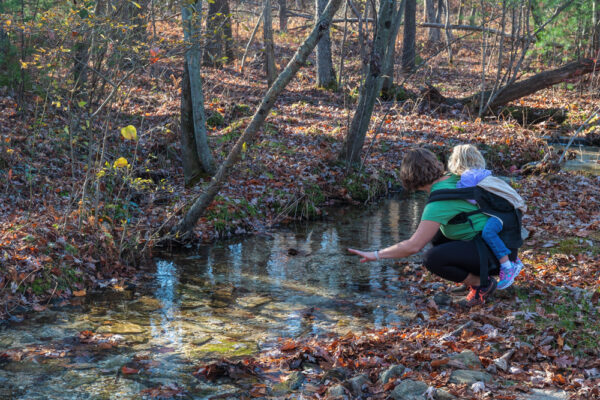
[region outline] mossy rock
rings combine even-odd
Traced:
[[[233,356],[244,356],[254,354],[258,350],[256,344],[252,342],[220,341],[222,342],[218,342],[208,343],[199,347],[200,351],[208,353],[216,353],[220,355]]]

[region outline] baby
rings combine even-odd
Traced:
[[[475,146],[467,144],[455,146],[451,155],[448,161],[448,169],[452,173],[460,176],[460,180],[457,184],[457,188],[471,187],[476,185],[485,178],[491,175],[491,171],[485,168],[485,161],[482,155]],[[502,220],[494,216],[490,216],[482,232],[482,238],[490,248],[499,261],[500,265],[500,280],[496,289],[505,289],[512,285],[515,279],[523,268],[522,263],[518,257],[515,262],[511,262],[508,257],[511,252],[502,240],[498,235],[502,230],[503,226]],[[476,204],[475,200],[467,200],[472,203]]]

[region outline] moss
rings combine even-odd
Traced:
[[[225,120],[223,115],[216,111],[213,111],[211,115],[207,118],[206,123],[208,126],[213,127],[222,126],[225,124]]]
[[[257,350],[256,344],[252,343],[246,342],[225,341],[218,343],[209,343],[200,347],[200,350],[209,353],[217,353],[221,355],[234,356],[244,356],[254,354]]]

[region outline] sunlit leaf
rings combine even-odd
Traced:
[[[123,158],[125,157],[120,157],[114,162],[113,167],[116,168],[124,168],[128,166],[129,165],[127,159]]]
[[[129,125],[121,129],[121,135],[127,140],[137,140],[137,131],[135,127],[131,125]]]

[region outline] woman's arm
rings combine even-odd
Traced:
[[[422,249],[436,234],[440,227],[440,223],[427,220],[422,220],[414,234],[408,239],[389,247],[378,251],[378,258],[375,252],[368,252],[352,249],[348,249],[349,252],[361,256],[361,262],[374,261],[378,259],[389,259],[406,257],[416,253]]]

